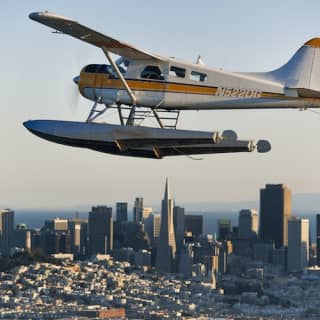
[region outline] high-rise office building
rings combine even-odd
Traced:
[[[37,251],[41,250],[41,234],[40,230],[36,229],[31,229],[31,251]]]
[[[317,261],[317,265],[320,266],[320,214],[317,214],[316,217],[316,251]]]
[[[173,210],[173,218],[175,235],[177,247],[178,249],[182,248],[183,244],[185,228],[185,212],[184,208],[177,206],[175,206]]]
[[[71,240],[71,235],[70,231],[66,231],[68,232],[61,232],[59,233],[60,237],[59,246],[59,252],[57,253],[72,253],[71,245],[72,238]]]
[[[45,227],[41,229],[40,236],[40,248],[44,254],[51,255],[49,254],[66,253],[72,253],[71,244],[71,233],[69,230],[65,231],[56,231]],[[36,249],[33,245],[32,250]]]
[[[203,232],[203,216],[201,215],[185,215],[185,230],[188,232],[192,232],[192,233],[194,239],[198,239],[199,237]]]
[[[152,207],[143,207],[142,216],[142,220],[146,219],[151,215],[153,210]]]
[[[41,249],[44,254],[48,255],[55,254],[61,252],[60,249],[60,233],[49,229],[44,229],[44,227],[41,231]]]
[[[231,221],[228,219],[219,219],[218,222],[218,240],[222,241],[227,239],[231,232]]]
[[[14,229],[14,211],[13,211],[9,209],[4,209],[0,210],[0,229],[1,251],[4,253],[8,253],[11,245],[11,240]]]
[[[108,253],[109,254],[113,247],[113,232],[112,211],[112,207],[102,206],[93,207],[89,215],[89,255],[100,254],[104,254]]]
[[[244,209],[239,212],[239,220],[238,237],[242,239],[252,239],[257,237],[258,235],[258,214],[256,210],[252,209]]]
[[[309,220],[307,219],[293,218],[288,221],[288,249],[287,264],[287,268],[289,272],[297,271],[301,271],[308,266],[309,254]]]
[[[87,254],[88,231],[88,220],[86,219],[74,218],[69,220],[69,228],[71,235],[71,245],[72,253],[84,256],[85,255]]]
[[[160,237],[161,220],[161,216],[158,212],[157,214],[153,214],[153,240],[156,244],[158,242]]]
[[[69,229],[69,223],[67,219],[62,219],[58,217],[50,220],[46,220],[44,225],[41,229],[40,234],[40,246],[43,253],[47,254],[68,253],[72,253],[71,246],[71,233]]]
[[[135,221],[131,221],[126,223],[123,225],[124,240],[123,238],[123,246],[133,248],[134,250],[145,249],[149,249],[150,245],[150,241],[149,236],[147,232],[145,232],[144,227],[142,223],[136,223]]]
[[[114,248],[118,248],[122,247],[124,235],[124,226],[128,221],[128,203],[124,202],[117,202],[116,205],[116,219],[114,222],[113,235],[114,233]]]
[[[167,179],[165,189],[164,198],[162,202],[161,223],[159,245],[157,251],[156,265],[156,269],[161,272],[170,273],[175,271],[176,242],[175,239],[173,220],[173,199],[171,199],[168,181]]]
[[[68,229],[68,220],[66,219],[62,219],[58,217],[55,218],[50,220],[46,220],[45,223],[45,228],[56,231],[67,231]]]
[[[291,190],[286,186],[282,184],[267,184],[265,188],[260,190],[260,238],[263,240],[273,240],[277,249],[283,246],[287,246],[288,242],[288,221],[291,216]]]
[[[179,256],[179,260],[177,269],[178,273],[182,274],[185,278],[187,278],[191,277],[192,273],[193,257],[192,245],[186,245],[181,248]]]
[[[26,228],[28,227],[24,224],[18,224],[15,229],[13,233],[12,242],[12,247],[24,249],[28,251],[32,250],[31,249],[31,231]]]
[[[117,202],[116,205],[116,220],[117,222],[128,221],[128,214],[127,210],[128,204],[127,202]]]
[[[143,198],[141,197],[137,197],[135,200],[135,202],[133,210],[133,220],[136,222],[142,222],[143,212]]]
[[[151,213],[147,218],[143,220],[144,227],[145,233],[146,231],[148,235],[151,242],[153,246],[155,246],[159,238],[160,232],[160,224],[161,218],[160,214],[155,214]]]

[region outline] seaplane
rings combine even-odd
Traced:
[[[257,151],[261,153],[267,152],[272,148],[268,140],[239,140],[235,131],[212,132],[177,129],[180,112],[187,110],[228,110],[251,109],[285,109],[289,108],[302,110],[320,107],[320,38],[313,38],[305,43],[286,64],[275,70],[267,72],[233,72],[207,67],[199,57],[195,63],[184,62],[175,58],[153,54],[98,32],[71,19],[45,11],[32,13],[28,16],[33,20],[54,29],[54,33],[69,35],[101,49],[107,60],[108,64],[88,64],[72,79],[82,96],[93,102],[87,120],[82,122],[49,120],[31,120],[24,122],[24,126],[34,134],[49,141],[65,145],[84,148],[117,155],[161,159],[167,156],[189,156],[205,154],[247,152]],[[116,109],[119,117],[119,124],[114,124],[96,121],[110,109]],[[157,127],[142,126],[143,120],[152,116],[157,123]]]

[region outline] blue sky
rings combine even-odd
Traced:
[[[118,200],[133,202],[134,196],[143,195],[146,203],[157,203],[162,196],[166,175],[170,178],[174,195],[178,202],[199,201],[211,202],[254,200],[258,198],[260,188],[266,183],[287,183],[295,193],[319,192],[320,171],[318,170],[320,158],[320,116],[310,112],[288,111],[231,111],[189,112],[183,114],[179,128],[210,130],[234,129],[242,139],[268,138],[273,148],[269,154],[252,154],[205,156],[203,161],[195,161],[182,157],[171,158],[159,161],[118,157],[82,149],[75,149],[50,143],[33,136],[22,127],[22,122],[29,119],[49,119],[84,120],[92,103],[81,98],[76,108],[72,79],[86,63],[105,63],[105,57],[98,49],[64,35],[55,35],[47,28],[28,19],[29,12],[46,10],[71,17],[101,32],[130,43],[148,51],[192,61],[200,54],[207,65],[235,71],[263,71],[273,69],[285,63],[305,41],[320,34],[319,12],[320,2],[310,0],[306,4],[300,1],[183,1],[73,1],[34,1],[2,0],[0,14],[1,23],[0,98],[0,134],[1,140],[0,205],[16,208],[29,207],[68,207],[75,208],[83,204],[111,204]]]

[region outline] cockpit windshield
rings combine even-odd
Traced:
[[[110,74],[112,73],[112,69],[110,65],[92,64],[89,65],[85,67],[85,72],[94,73],[101,73]]]
[[[111,65],[101,64],[90,64],[85,67],[84,71],[90,73],[100,73],[109,75],[109,78],[118,78],[117,74]],[[127,68],[123,60],[119,65],[117,62],[117,65],[121,73],[124,75],[126,74],[126,70]]]

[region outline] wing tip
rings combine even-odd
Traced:
[[[38,21],[38,22],[42,20],[41,18],[58,19],[60,20],[75,21],[71,19],[64,16],[55,14],[48,11],[41,11],[39,12],[33,12],[29,14],[29,17],[31,20]]]
[[[37,19],[41,14],[41,12],[33,12],[29,14],[28,17],[32,20],[37,20]]]

